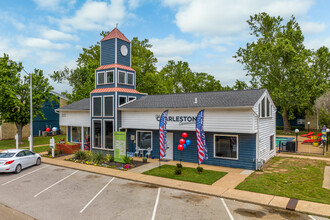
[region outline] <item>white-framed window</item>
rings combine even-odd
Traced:
[[[72,126],[71,129],[71,142],[75,142],[80,143],[81,141],[81,127]]]
[[[132,96],[129,96],[128,98],[128,102],[130,102],[136,100],[136,97]]]
[[[132,73],[127,72],[127,84],[130,85],[134,85],[134,74]]]
[[[229,135],[219,134],[215,134],[214,137],[214,157],[217,158],[231,159],[238,160],[238,135]]]
[[[119,70],[118,73],[118,83],[125,84],[126,82],[126,72],[122,71]]]
[[[98,72],[97,75],[97,83],[98,85],[106,83],[105,82],[105,73],[103,72]]]
[[[270,138],[270,151],[274,150],[274,135],[271,135]]]
[[[114,137],[114,122],[115,121],[106,119],[103,123],[104,129],[103,127],[104,135],[104,145],[105,149],[113,150],[114,148],[114,141],[113,143]]]
[[[94,117],[98,117],[102,116],[102,97],[100,96],[94,96],[92,99],[93,115]]]
[[[270,101],[267,97],[264,97],[260,103],[259,106],[259,117],[261,118],[272,117],[272,105]]]
[[[100,119],[93,119],[92,122],[92,133],[93,141],[92,146],[93,148],[97,148],[101,149],[103,148],[102,143],[102,120]]]
[[[301,125],[302,123],[304,126],[305,122],[305,119],[297,119],[297,124]]]
[[[106,73],[106,83],[109,84],[114,83],[114,71],[112,70],[108,71]]]
[[[103,98],[104,108],[103,113],[104,111],[104,116],[107,117],[113,117],[114,109],[114,97],[112,96],[104,96]]]
[[[137,139],[136,146],[141,149],[146,149],[150,148],[151,150],[153,149],[152,142],[152,131],[138,131],[140,130],[136,131],[136,137]]]
[[[126,103],[127,101],[127,97],[125,96],[119,96],[119,106],[120,106]]]

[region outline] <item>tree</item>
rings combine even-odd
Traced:
[[[275,104],[281,108],[281,113],[283,117],[284,132],[289,132],[290,127],[289,120],[294,118],[294,111],[303,112],[313,106],[316,98],[326,90],[329,86],[329,65],[330,59],[327,58],[329,54],[327,49],[323,48],[316,51],[306,49],[303,43],[304,37],[299,25],[293,16],[286,24],[282,24],[284,19],[280,17],[272,17],[265,13],[261,13],[250,17],[248,22],[251,32],[256,38],[252,43],[247,43],[246,47],[239,49],[234,57],[240,63],[244,65],[244,69],[252,78],[250,82],[253,87],[262,88],[266,88],[269,92]]]
[[[235,90],[245,90],[249,88],[246,82],[245,81],[241,81],[237,79],[235,82],[235,83],[232,89]]]
[[[30,122],[30,75],[24,75],[21,79],[21,72],[23,68],[22,63],[17,63],[10,60],[8,55],[4,54],[4,57],[0,57],[0,91],[1,95],[0,100],[0,122],[15,123],[18,133],[19,143],[22,143],[22,128]],[[33,117],[39,116],[44,120],[44,116],[41,110],[43,105],[50,95],[50,91],[54,88],[49,83],[47,78],[44,77],[42,70],[35,69],[32,75],[32,81],[33,89],[32,91]],[[8,59],[12,65],[7,66]]]
[[[324,125],[329,128],[330,124],[330,90],[328,91],[318,98],[317,99],[315,103],[315,108],[318,114],[318,118],[320,123],[321,123],[321,127]]]

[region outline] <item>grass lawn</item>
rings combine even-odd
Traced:
[[[251,175],[243,182],[236,187],[237,189],[280,196],[321,203],[330,204],[330,190],[328,189],[322,188],[323,181],[324,167],[328,164],[325,162],[306,159],[288,158],[274,157],[266,164],[264,172],[255,172]]]
[[[33,138],[33,144],[34,146],[39,145],[48,144],[49,146],[50,140],[53,137],[55,138],[55,143],[59,142],[59,140],[64,138],[67,136],[63,135],[59,135],[55,136],[49,136],[44,137],[42,136]],[[15,139],[13,140],[1,140],[0,143],[0,148],[1,150],[8,149],[16,148],[16,143]],[[19,145],[19,148],[26,147],[30,146],[27,138],[25,139],[23,139],[24,144]]]
[[[162,177],[168,178],[185,181],[211,185],[218,180],[227,174],[226,172],[219,172],[215,171],[205,170],[200,174],[198,174],[195,168],[193,168],[183,167],[181,175],[175,175],[174,172],[176,166],[168,165],[164,165],[160,168],[158,167],[150,170],[143,173],[144,174]]]

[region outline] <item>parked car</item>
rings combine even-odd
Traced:
[[[0,173],[3,172],[11,172],[20,173],[22,169],[35,165],[40,165],[41,163],[41,156],[38,154],[28,150],[20,149],[10,149],[0,152]]]

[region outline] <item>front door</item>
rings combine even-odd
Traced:
[[[166,159],[173,160],[173,134],[172,132],[168,132],[166,138],[167,136],[167,145],[166,156],[164,158]]]

